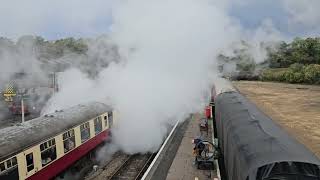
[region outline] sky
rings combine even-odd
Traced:
[[[110,27],[112,23],[112,7],[118,2],[115,0],[38,0],[30,0],[26,1],[14,0],[0,0],[0,35],[14,39],[22,35],[30,34],[43,36],[47,39],[57,39],[70,36],[77,37],[91,37],[106,34],[110,31]],[[211,0],[215,3],[225,5],[220,7],[225,9],[226,13],[237,21],[245,29],[254,29],[259,27],[263,21],[267,20],[273,23],[274,27],[279,31],[288,37],[305,36],[311,36],[318,35],[320,31],[320,13],[317,9],[320,5],[320,0],[307,0],[303,1],[299,0],[226,0],[221,3],[217,1]]]
[[[319,35],[320,31],[320,13],[317,9],[320,5],[320,1],[316,0],[307,0],[303,1],[299,0],[246,0],[248,1],[240,0],[230,0],[235,3],[231,3],[231,7],[228,12],[232,16],[238,19],[244,27],[249,29],[256,28],[261,25],[261,21],[266,19],[271,20],[276,29],[286,35],[290,37],[301,36],[310,36]]]

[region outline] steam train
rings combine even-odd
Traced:
[[[214,91],[212,101],[214,112],[214,122],[220,151],[222,155],[221,164],[224,164],[226,175],[228,180],[315,180],[320,180],[320,160],[302,144],[292,137],[287,134],[284,130],[246,98],[238,92],[234,90],[229,90],[216,94]]]
[[[0,130],[0,180],[37,180],[52,179],[65,170],[78,160],[104,141],[110,138],[110,129],[113,125],[114,117],[114,113],[111,107],[101,103],[91,103],[84,105],[80,105],[40,117],[15,126],[5,128]]]

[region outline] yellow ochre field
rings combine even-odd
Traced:
[[[262,110],[271,117],[293,136],[306,146],[320,158],[320,86],[290,84],[267,82],[245,81],[237,81],[232,83],[239,89],[241,93],[247,97],[253,102]]]

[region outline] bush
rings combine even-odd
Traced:
[[[304,65],[303,64],[295,63],[293,65],[292,63],[289,67],[290,70],[294,72],[301,72],[303,69]]]
[[[288,68],[269,69],[262,72],[260,80],[265,81],[275,81],[280,82],[297,83],[316,84],[320,84],[320,65],[316,64],[306,65],[304,66],[300,64],[293,64]]]
[[[318,64],[310,64],[312,65],[305,66],[303,69],[304,75],[304,79],[306,83],[313,84],[320,84],[320,65]]]
[[[280,68],[282,69],[278,68],[280,69],[271,69],[263,71],[260,77],[261,80],[264,81],[277,81],[284,82],[286,81],[285,78],[287,70],[286,68]]]

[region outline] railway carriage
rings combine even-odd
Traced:
[[[320,180],[320,160],[302,144],[288,134],[270,118],[262,112],[252,103],[242,95],[235,91],[230,91],[218,94],[215,98],[215,122],[220,149],[223,156],[222,160],[225,165],[226,175],[229,180],[316,180]]]
[[[48,179],[52,179],[65,170],[82,157],[110,137],[110,129],[113,124],[115,114],[110,106],[100,103],[92,103],[85,105],[79,105],[68,109],[43,116],[12,127],[5,128],[0,130],[0,180],[15,180],[36,179],[41,180]]]

